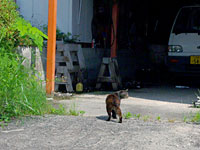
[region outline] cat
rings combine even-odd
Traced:
[[[128,98],[128,89],[126,90],[122,90],[112,94],[109,94],[106,99],[106,109],[109,117],[108,117],[107,121],[110,121],[111,117],[111,112],[112,114],[112,118],[117,119],[116,114],[119,116],[119,123],[122,123],[122,113],[120,107],[121,98],[122,99]]]

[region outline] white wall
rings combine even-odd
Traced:
[[[57,25],[60,30],[66,33],[69,32],[73,34],[74,35],[80,35],[80,37],[79,38],[81,42],[91,42],[92,37],[91,30],[91,24],[93,13],[93,0],[56,0],[58,1],[57,14]],[[20,13],[25,19],[30,21],[33,25],[40,28],[44,25],[48,25],[48,0],[17,0],[17,3],[19,7]]]

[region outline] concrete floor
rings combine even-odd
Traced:
[[[159,116],[164,120],[168,120],[183,121],[183,118],[186,117],[191,116],[192,113],[200,111],[200,109],[192,108],[192,101],[197,100],[195,93],[199,93],[197,88],[189,88],[185,89],[180,88],[176,88],[172,86],[155,86],[153,87],[129,90],[129,98],[121,100],[121,108],[123,113],[131,112],[133,114],[139,114],[142,116],[147,116],[154,120]],[[56,101],[57,103],[61,103],[65,105],[70,109],[75,103],[77,110],[82,110],[86,112],[83,116],[95,116],[99,118],[106,120],[107,116],[105,105],[105,101],[107,94],[112,92],[92,92],[90,93],[75,95],[72,100],[66,100]]]

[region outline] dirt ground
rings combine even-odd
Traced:
[[[199,124],[187,123],[183,121],[183,117],[187,116],[199,111],[199,109],[191,108],[190,102],[197,97],[193,94],[198,89],[176,89],[173,87],[168,88],[164,87],[155,88],[148,89],[150,88],[129,91],[130,98],[123,100],[121,106],[123,113],[130,112],[133,114],[141,114],[140,118],[123,119],[123,124],[117,123],[119,121],[113,119],[109,122],[105,121],[107,118],[105,107],[105,98],[108,92],[99,92],[77,95],[70,100],[60,100],[54,102],[63,104],[68,108],[75,104],[77,110],[84,110],[86,113],[82,116],[54,116],[50,115],[43,117],[31,117],[13,121],[6,127],[0,130],[0,149],[5,150],[28,150],[47,150],[52,149],[75,150],[102,149],[117,150],[115,149],[124,150],[161,150],[186,150],[190,149],[195,150],[200,150],[200,131]],[[160,119],[155,119],[160,115]]]

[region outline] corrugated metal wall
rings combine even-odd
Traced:
[[[60,30],[66,33],[69,32],[73,34],[74,35],[79,35],[80,42],[91,42],[92,37],[91,30],[91,23],[93,15],[93,0],[58,0],[57,22],[57,25]],[[17,4],[18,4],[21,15],[27,20],[29,20],[32,24],[33,25],[37,27],[42,28],[43,25],[47,25],[48,23],[48,0],[17,0]]]

